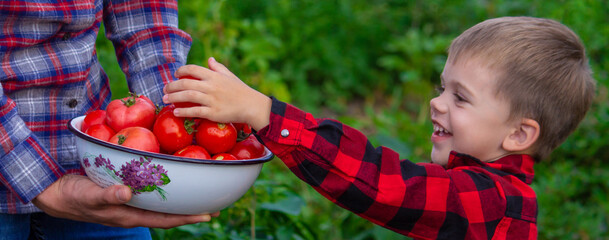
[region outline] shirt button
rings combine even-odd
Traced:
[[[280,134],[281,134],[282,137],[288,137],[289,135],[290,134],[288,129],[283,129]]]
[[[78,102],[78,100],[76,99],[71,99],[68,103],[67,105],[71,108],[75,108],[77,106]]]
[[[70,39],[71,35],[71,33],[67,32],[69,33],[65,33],[62,38],[62,40],[66,41],[66,40]]]

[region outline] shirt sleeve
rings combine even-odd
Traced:
[[[455,230],[445,229],[440,232],[463,236],[467,227],[467,220],[458,198],[455,188],[447,171],[440,165],[428,163],[416,164],[407,160],[401,160],[396,152],[386,147],[374,147],[362,133],[335,120],[329,119],[315,119],[312,115],[273,98],[270,120],[270,124],[256,133],[266,146],[281,159],[296,176],[309,184],[322,195],[338,205],[374,223],[405,235],[420,238],[439,238],[440,229],[449,227]],[[450,222],[452,226],[444,226],[445,222]]]
[[[104,24],[107,38],[113,42],[118,60],[122,70],[126,75],[130,91],[149,97],[154,103],[161,103],[162,89],[165,84],[174,80],[175,70],[186,63],[186,58],[192,42],[190,35],[178,28],[178,5],[176,0],[147,1],[143,0],[132,1],[118,0],[110,0],[104,2]]]
[[[65,174],[65,170],[51,157],[49,153],[39,142],[35,136],[18,115],[16,105],[13,100],[6,96],[0,85],[0,141],[2,148],[2,155],[0,158],[0,182],[24,203],[28,203],[46,188]]]

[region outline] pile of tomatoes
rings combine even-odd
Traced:
[[[202,118],[189,118],[177,117],[172,113],[176,106],[185,107],[192,103],[179,103],[168,105],[162,108],[157,107],[147,96],[133,94],[124,98],[111,101],[105,110],[96,110],[87,114],[82,122],[81,131],[98,139],[122,146],[145,151],[199,159],[226,160],[233,160],[250,159],[262,157],[265,152],[264,146],[251,134],[251,126],[241,123],[221,123]]]

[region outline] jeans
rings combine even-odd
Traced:
[[[141,227],[128,229],[126,228],[110,227],[93,223],[81,222],[65,219],[52,217],[44,213],[20,214],[4,214],[0,213],[0,240],[52,239],[146,239],[151,239],[150,229]]]

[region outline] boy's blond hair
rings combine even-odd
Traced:
[[[448,62],[454,63],[470,58],[477,58],[498,74],[496,89],[497,95],[509,101],[511,109],[510,119],[529,118],[537,121],[541,128],[539,138],[533,146],[533,157],[538,161],[544,159],[571,134],[585,115],[594,98],[595,82],[591,75],[584,47],[577,35],[567,27],[555,20],[529,17],[503,17],[484,21],[468,29],[452,42],[448,52]]]

